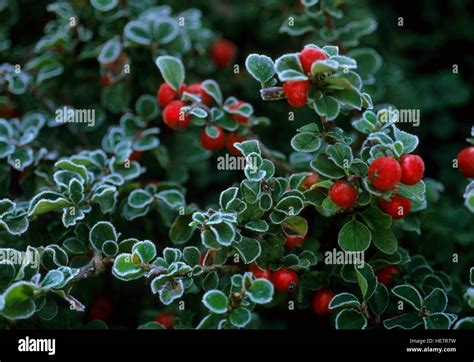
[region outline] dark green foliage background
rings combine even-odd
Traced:
[[[372,92],[374,104],[391,103],[400,108],[421,109],[421,123],[418,129],[406,124],[400,127],[421,137],[418,152],[426,162],[426,176],[440,181],[446,187],[437,204],[422,212],[421,234],[403,232],[398,237],[400,244],[409,249],[420,252],[433,262],[432,267],[445,271],[456,280],[468,283],[468,267],[474,265],[474,224],[472,214],[464,207],[462,195],[467,182],[452,166],[452,161],[466,144],[473,121],[472,114],[474,74],[474,20],[474,3],[468,0],[436,1],[412,1],[405,5],[401,1],[353,0],[348,18],[358,19],[371,16],[378,20],[378,30],[362,40],[362,44],[376,49],[383,58],[383,65],[376,75],[376,87]],[[288,122],[287,114],[292,109],[284,102],[264,102],[260,100],[258,84],[245,72],[244,62],[247,55],[256,51],[274,58],[283,53],[299,51],[304,44],[319,41],[310,35],[295,37],[277,32],[280,25],[296,8],[294,0],[240,0],[228,1],[214,0],[180,1],[159,1],[171,5],[175,12],[192,7],[201,8],[205,25],[238,45],[239,74],[234,74],[231,68],[208,74],[221,85],[224,95],[234,95],[252,104],[257,115],[266,115],[272,122],[271,127],[256,130],[263,142],[272,149],[291,154],[290,140],[298,127],[314,119],[314,112],[308,109],[296,110],[296,122]],[[100,295],[109,295],[115,307],[112,324],[134,328],[137,323],[152,320],[156,311],[156,301],[141,281],[124,284],[109,275],[77,284],[76,295],[87,305]],[[0,63],[24,64],[30,55],[30,46],[39,39],[45,24],[54,16],[44,10],[48,1],[18,0],[18,14],[7,21],[15,24],[11,29],[13,51],[0,53]],[[51,98],[62,96],[65,102],[72,99],[77,107],[99,103],[101,90],[98,84],[99,64],[93,60],[83,62],[80,69],[75,69],[72,62],[61,77],[50,84]],[[174,176],[187,186],[187,199],[202,205],[214,204],[218,199],[218,192],[242,177],[238,172],[215,172],[216,156],[204,160],[187,175],[182,175],[178,163]],[[65,156],[77,151],[70,144],[99,145],[106,126],[92,133],[76,134],[59,133],[61,129],[51,129],[47,137],[52,147]],[[146,92],[154,94],[161,81],[158,71],[147,56],[132,65],[132,74],[137,73],[143,83],[133,84],[131,100]],[[138,238],[151,233],[158,240],[167,238],[167,230],[148,217],[137,222],[118,221],[127,234]],[[322,323],[306,311],[298,311],[296,315],[271,310],[260,313],[263,319],[270,313],[273,319],[285,321],[289,327]],[[28,194],[28,184],[19,186],[6,170],[0,170],[0,198]],[[177,152],[191,138],[198,138],[198,131],[170,137],[172,132],[162,128],[161,141]],[[306,216],[317,236],[324,240],[336,240],[337,229],[325,227],[315,213],[309,212]],[[51,322],[49,327],[61,326],[70,318],[69,327],[79,327],[81,316],[61,309],[62,315]],[[42,244],[46,225],[35,225],[37,237],[29,242],[35,245]],[[350,131],[350,118],[338,118],[338,125]],[[165,177],[161,170],[147,167],[154,179]],[[206,78],[190,73],[186,82]],[[451,263],[454,249],[459,253],[459,263]],[[196,296],[189,307],[199,308],[200,299]],[[28,100],[21,99],[20,108],[29,108]],[[452,74],[453,63],[459,66],[459,74]],[[397,26],[398,17],[403,17],[404,27]],[[459,289],[457,295],[462,296],[465,290]],[[134,59],[141,59],[137,52]],[[279,312],[281,318],[273,318]]]

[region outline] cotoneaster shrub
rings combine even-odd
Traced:
[[[456,280],[400,237],[405,232],[420,232],[423,212],[433,206],[442,195],[442,184],[424,177],[425,163],[417,154],[419,137],[399,128],[396,108],[374,104],[371,92],[376,88],[382,59],[374,49],[359,45],[362,37],[377,30],[375,19],[348,19],[338,1],[301,1],[295,10],[301,14],[286,18],[279,31],[295,36],[311,35],[312,39],[301,41],[299,52],[287,52],[276,57],[255,53],[245,56],[245,70],[233,65],[240,48],[203,25],[206,15],[194,8],[176,13],[169,6],[150,1],[90,1],[50,3],[46,8],[53,16],[28,51],[7,39],[19,10],[14,1],[0,8],[2,18],[8,19],[2,29],[1,50],[15,50],[0,67],[1,106],[0,133],[0,157],[2,164],[0,300],[1,324],[7,328],[37,327],[104,328],[108,324],[148,328],[258,328],[266,326],[261,310],[301,309],[327,319],[337,329],[400,328],[450,329],[472,327],[473,288],[474,270],[466,270],[464,280]],[[227,93],[228,81],[212,79],[233,71],[259,82],[261,100],[287,105],[287,111],[270,120],[239,93]],[[244,165],[239,177],[219,183],[219,189],[205,190],[215,202],[200,203],[187,196],[187,188],[196,189],[208,178],[222,180],[219,167],[210,170],[207,160],[217,154],[225,155],[224,169],[237,161]],[[294,118],[296,107],[312,116],[286,140],[294,151],[290,157],[259,139],[276,123]],[[129,290],[136,300],[133,323],[120,317],[115,304]],[[458,166],[465,177],[472,178],[472,154],[469,147],[458,154]],[[474,192],[471,181],[464,194],[467,208],[473,211]],[[353,263],[337,260],[348,256],[354,257]],[[88,122],[75,122],[78,113]]]

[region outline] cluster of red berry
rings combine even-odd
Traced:
[[[373,161],[369,167],[368,173],[368,177],[372,185],[378,190],[385,191],[394,189],[395,185],[401,182],[406,185],[413,185],[419,182],[423,177],[425,166],[422,158],[416,155],[407,154],[401,157],[399,161],[392,157],[380,157]],[[380,208],[394,219],[399,219],[405,217],[411,211],[412,202],[409,200],[395,193],[392,196],[390,200],[380,199],[379,204]]]
[[[163,118],[165,125],[174,130],[181,130],[187,127],[191,120],[190,116],[182,109],[188,105],[180,99],[184,91],[185,92],[198,95],[204,105],[209,106],[213,103],[213,99],[205,90],[200,83],[195,83],[188,86],[182,84],[178,90],[174,90],[169,84],[163,83],[159,88],[157,94],[158,103],[163,110]],[[237,136],[235,132],[231,132],[226,135],[223,129],[216,125],[217,135],[212,137],[203,129],[201,133],[201,142],[204,149],[215,151],[227,146],[228,150],[235,155],[241,154],[234,146],[235,143],[244,141],[246,139],[242,136]],[[239,114],[232,114],[234,120],[242,124],[246,124],[249,118]],[[234,104],[227,106],[231,110],[237,110],[245,103],[240,100]]]
[[[301,107],[306,105],[308,98],[308,90],[312,87],[312,82],[309,80],[304,80],[300,81],[288,81],[283,84],[283,90],[287,98],[289,104],[294,107]],[[313,47],[308,47],[299,52],[299,59],[303,69],[304,73],[310,75],[313,63],[319,61],[327,59],[327,55],[324,50]]]

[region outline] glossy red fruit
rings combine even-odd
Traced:
[[[257,264],[253,263],[249,265],[249,270],[253,275],[256,278],[263,278],[269,280],[270,282],[272,278],[272,274],[270,270],[266,269],[261,269]]]
[[[400,275],[402,274],[401,270],[397,267],[393,265],[389,265],[387,266],[382,268],[377,271],[376,274],[378,281],[379,282],[387,286],[391,284],[392,284],[394,275]]]
[[[305,237],[299,236],[286,236],[285,241],[285,248],[289,250],[293,249],[295,247],[300,247],[303,243],[305,239]]]
[[[299,55],[299,59],[302,65],[303,69],[305,73],[310,73],[312,65],[314,62],[327,59],[327,56],[324,50],[316,48],[311,47],[307,47],[301,51]]]
[[[289,104],[294,107],[301,107],[306,105],[308,98],[308,91],[312,85],[310,81],[288,81],[283,84],[283,90],[286,95]]]
[[[96,320],[109,321],[112,314],[113,308],[113,306],[109,299],[108,299],[104,297],[100,297],[90,306],[89,313],[89,320]]]
[[[394,219],[400,219],[408,215],[411,209],[412,203],[411,201],[401,196],[396,195],[389,201],[382,199],[379,200],[379,205],[382,210],[386,213],[390,215]]]
[[[212,137],[208,135],[205,129],[202,130],[201,135],[201,143],[203,147],[204,148],[208,150],[218,150],[222,148],[226,145],[226,139],[224,131],[219,126],[215,126],[216,130],[217,128],[218,133],[216,137]]]
[[[391,157],[380,157],[373,161],[369,167],[368,173],[368,177],[371,182],[373,186],[380,190],[388,190],[392,188],[401,181],[402,174],[402,170],[399,162],[395,159]]]
[[[237,143],[245,141],[245,137],[241,136],[235,136],[235,132],[231,132],[227,135],[226,140],[226,144],[228,151],[237,156],[241,155],[241,153],[234,145],[234,143]]]
[[[159,88],[157,93],[157,97],[158,103],[162,109],[163,108],[165,107],[173,101],[178,99],[179,95],[177,91],[172,88],[171,86],[166,83],[163,83]]]
[[[173,322],[174,317],[174,313],[165,312],[161,312],[156,316],[155,321],[160,324],[167,329],[173,329],[174,321]]]
[[[329,314],[331,310],[329,309],[329,305],[334,296],[337,295],[331,290],[326,288],[320,290],[316,292],[313,298],[312,304],[313,310],[317,315],[322,316]]]
[[[413,185],[419,182],[422,178],[425,170],[425,166],[423,160],[420,156],[414,155],[403,155],[400,159],[401,166],[402,172],[401,182],[407,185]]]
[[[213,100],[213,99],[210,95],[205,92],[200,83],[196,83],[189,85],[186,89],[187,93],[196,94],[200,95],[201,100],[204,104],[210,106]]]
[[[139,161],[141,160],[143,156],[143,152],[141,151],[135,151],[137,150],[133,151],[129,158],[130,161]]]
[[[305,179],[302,184],[305,189],[310,189],[312,185],[313,185],[319,181],[319,175],[315,172],[311,172]]]
[[[458,162],[458,166],[462,173],[464,177],[469,178],[474,178],[474,146],[471,146],[464,149],[460,152],[459,153],[457,157]]]
[[[231,63],[235,56],[237,52],[237,46],[232,42],[228,40],[222,39],[215,41],[211,47],[211,56],[214,63],[217,67],[221,68],[225,68]]]
[[[292,270],[288,269],[281,269],[276,271],[272,275],[272,282],[276,290],[283,292],[292,292],[297,288],[299,281],[298,275]]]
[[[356,188],[346,181],[339,180],[332,185],[329,190],[329,198],[337,205],[343,208],[351,208],[356,202],[358,195]]]
[[[186,105],[183,101],[175,100],[168,104],[165,108],[163,112],[163,119],[165,124],[169,127],[176,130],[178,129],[182,129],[186,128],[189,124],[191,119],[190,116],[184,114],[180,109]]]
[[[242,124],[246,124],[248,122],[249,118],[245,116],[238,114],[232,114],[233,119],[238,122]],[[239,100],[234,104],[230,105],[227,107],[231,110],[236,110],[240,108],[244,102],[240,100]]]

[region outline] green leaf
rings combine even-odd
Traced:
[[[62,64],[58,62],[54,61],[45,65],[39,70],[37,75],[36,82],[38,85],[42,83],[44,81],[58,76],[62,74],[64,70],[64,68]]]
[[[118,0],[91,0],[91,5],[96,9],[102,12],[110,11],[111,10],[115,8],[118,4]]]
[[[242,257],[245,264],[249,264],[253,262],[260,256],[261,252],[261,246],[258,240],[246,237],[242,237],[239,242],[234,243],[234,246],[238,251]]]
[[[328,158],[334,162],[338,167],[348,169],[351,165],[353,161],[353,157],[351,148],[347,145],[339,142],[335,144],[327,146],[326,151]]]
[[[155,41],[159,44],[167,44],[171,42],[176,39],[180,32],[179,22],[175,19],[164,17],[160,17],[155,19],[152,26],[153,30],[153,37]]]
[[[205,306],[212,312],[218,314],[222,314],[227,312],[228,306],[229,301],[226,295],[222,292],[218,290],[210,290],[204,294],[202,301]]]
[[[348,293],[340,293],[333,297],[329,305],[329,309],[334,309],[344,307],[352,307],[359,308],[361,305],[358,299],[355,295]]]
[[[344,225],[340,231],[338,237],[338,242],[340,246],[344,251],[349,252],[358,252],[365,251],[369,247],[372,237],[370,232],[368,228],[363,224],[354,219],[352,219]]]
[[[137,254],[139,256],[142,263],[150,263],[156,256],[156,248],[152,241],[146,240],[145,241],[141,241],[135,244],[132,248],[132,252],[133,254]]]
[[[102,47],[97,59],[98,59],[99,63],[104,64],[110,64],[116,61],[120,55],[122,50],[122,45],[118,37],[114,37],[107,41]]]
[[[201,83],[201,88],[215,100],[217,104],[222,105],[223,99],[222,93],[218,83],[213,80],[206,80]]]
[[[314,152],[318,150],[321,145],[321,141],[319,137],[312,133],[306,132],[296,134],[291,141],[291,145],[294,150],[298,152]]]
[[[0,310],[0,314],[6,318],[11,320],[26,319],[30,317],[35,313],[36,307],[33,300],[34,296],[35,285],[32,283],[23,281],[19,281],[12,285],[3,292],[3,299],[4,303],[3,309]]]
[[[209,291],[218,288],[219,278],[216,271],[207,274],[204,278],[202,282],[202,287],[205,291]]]
[[[170,56],[160,56],[155,60],[156,64],[160,71],[162,76],[166,83],[171,86],[174,90],[178,90],[183,83],[185,78],[185,74],[184,67],[180,59]]]
[[[440,313],[444,312],[447,306],[448,300],[446,293],[441,288],[434,288],[429,295],[424,298],[423,305],[429,312],[430,314],[435,313]]]
[[[124,34],[126,38],[133,42],[141,45],[148,46],[151,44],[151,30],[146,22],[141,20],[132,20],[126,24],[124,30]]]
[[[179,191],[175,190],[164,190],[156,194],[156,197],[160,200],[164,202],[170,207],[174,209],[176,209],[185,205],[185,202],[183,194]]]
[[[129,194],[128,199],[128,203],[131,207],[136,208],[142,208],[147,206],[154,202],[153,194],[152,196],[148,191],[140,189],[135,189]]]
[[[446,314],[442,313],[435,313],[428,316],[424,316],[423,319],[424,325],[427,330],[430,329],[438,329],[447,330],[451,326],[452,322],[448,316]]]
[[[2,258],[1,260],[0,267],[0,290],[2,290],[8,286],[13,280],[14,279],[16,274],[16,270],[14,264],[7,259]],[[8,249],[4,249],[2,251],[6,250]]]
[[[388,305],[389,301],[389,294],[387,288],[382,284],[377,282],[375,291],[371,297],[368,302],[370,307],[374,314],[380,317],[385,311]]]
[[[316,113],[320,116],[325,117],[329,120],[334,120],[338,116],[340,109],[340,105],[337,99],[331,96],[325,96],[321,95],[320,97],[315,100],[315,109]]]
[[[420,293],[412,286],[408,284],[403,284],[405,285],[399,285],[395,287],[392,289],[392,293],[394,294],[401,299],[406,302],[413,306],[416,310],[420,310],[422,306],[422,299]]]
[[[337,315],[335,321],[335,325],[336,329],[365,329],[366,325],[367,325],[367,321],[362,313],[356,310],[352,309],[342,309]]]
[[[388,215],[382,212],[377,206],[371,206],[367,208],[360,214],[364,220],[371,230],[384,230],[389,229],[392,223],[392,218]]]
[[[49,212],[50,211],[61,209],[72,204],[69,200],[65,199],[62,194],[56,192],[50,191],[45,191],[35,196],[31,201],[28,213],[28,217],[32,217]]]
[[[251,315],[250,311],[246,308],[242,307],[237,307],[239,308],[234,309],[230,315],[229,314],[229,319],[230,323],[236,327],[240,328],[244,327],[249,323],[251,319]]]
[[[153,322],[148,322],[140,325],[140,326],[137,327],[137,329],[142,330],[148,330],[152,329],[154,330],[158,329],[161,330],[165,329],[160,323],[151,321]]]
[[[304,207],[304,203],[303,202],[299,197],[295,196],[286,196],[279,201],[275,207],[275,210],[279,211],[289,216],[293,216],[299,214]]]
[[[201,256],[198,248],[193,246],[188,247],[184,248],[183,253],[183,257],[186,263],[191,266],[198,265],[200,261],[200,256]]]
[[[399,328],[406,330],[415,328],[423,323],[422,319],[418,314],[413,312],[414,313],[409,313],[405,314],[383,321],[383,325],[388,329]]]
[[[374,274],[373,268],[368,264],[364,263],[362,268],[357,265],[355,267],[357,280],[364,300],[369,300],[372,295],[375,291],[377,286],[377,280]]]
[[[284,231],[285,235],[295,236],[302,236],[302,237],[306,236],[308,229],[308,224],[305,218],[304,218],[300,216],[290,216],[292,217],[288,217],[282,224],[282,227]]]
[[[134,263],[130,254],[125,254],[120,254],[115,258],[112,270],[113,275],[117,277],[118,279],[128,281],[126,280],[130,280],[137,279],[141,277],[145,274],[142,270],[140,264]]]
[[[247,291],[246,289],[246,293],[252,302],[259,304],[265,304],[271,302],[272,298],[273,298],[274,288],[273,284],[267,280],[262,278],[263,279],[257,279],[253,282],[251,287]]]
[[[142,94],[137,100],[135,104],[135,110],[138,116],[139,116],[146,121],[150,121],[157,117],[159,113],[159,109],[156,97],[148,94]]]
[[[275,72],[275,67],[273,62],[271,58],[267,56],[263,55],[254,54],[250,54],[246,59],[245,64],[247,71],[257,80],[261,83],[264,84],[274,76]]]
[[[189,225],[192,220],[192,215],[178,215],[172,225],[169,231],[169,235],[171,240],[173,244],[180,245],[185,243],[189,241],[194,233],[195,229],[189,226]]]
[[[377,229],[372,231],[372,240],[374,244],[378,249],[387,254],[393,254],[397,250],[398,246],[397,240],[394,234],[390,229],[386,230],[381,229]]]
[[[400,130],[394,125],[395,126],[392,126],[394,134],[395,139],[396,141],[400,141],[403,145],[405,155],[406,154],[408,154],[412,152],[417,148],[419,141],[417,136],[413,135],[410,134],[404,131]]]
[[[311,161],[310,165],[312,169],[322,176],[332,179],[339,179],[345,175],[344,170],[335,165],[333,161],[329,159],[325,153],[320,153],[315,160]]]
[[[95,249],[100,251],[102,250],[102,246],[105,241],[117,241],[118,237],[114,227],[111,223],[102,221],[95,224],[90,231],[89,236],[89,240],[92,245]]]
[[[466,317],[457,321],[453,329],[474,329],[474,317]]]
[[[361,110],[362,104],[361,94],[356,90],[354,89],[346,89],[341,91],[337,92],[336,96],[339,101],[345,105],[353,109]]]
[[[218,243],[222,245],[226,246],[230,245],[233,241],[235,237],[235,230],[232,224],[231,224],[227,222],[222,222],[222,223],[209,226],[211,230],[215,236]]]
[[[291,54],[286,54],[276,59],[275,64],[275,68],[279,78],[281,82],[289,81],[302,80],[308,80],[307,76],[303,74],[303,70],[299,60],[298,53],[293,53]]]

